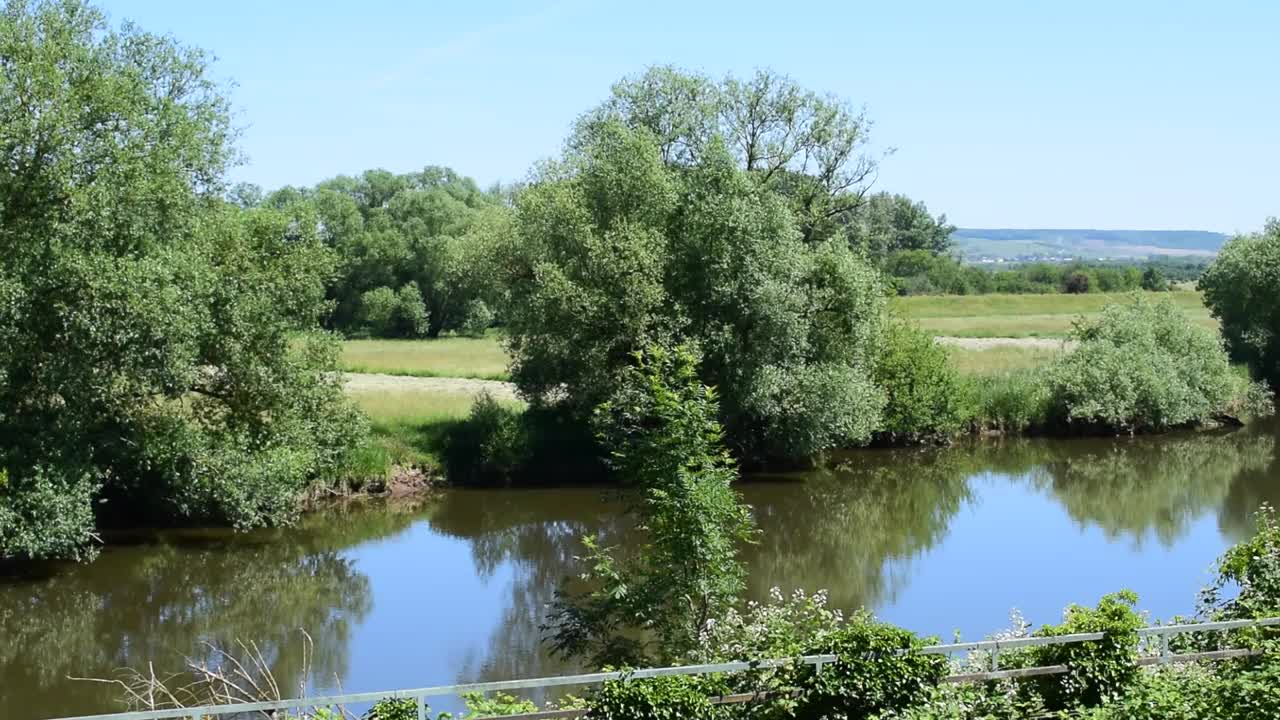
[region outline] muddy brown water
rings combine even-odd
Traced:
[[[617,501],[596,488],[521,490],[455,490],[418,504],[369,504],[312,515],[296,528],[264,532],[188,531],[117,536],[92,564],[51,566],[0,580],[0,719],[22,720],[118,710],[118,690],[75,677],[111,677],[121,667],[177,669],[185,656],[202,657],[206,642],[228,645],[239,639],[256,641],[283,687],[352,692],[536,676],[572,670],[546,656],[538,629],[559,580],[573,571],[584,533],[623,534]],[[1123,588],[1135,589],[1154,620],[1190,611],[1217,555],[1251,532],[1250,515],[1263,501],[1280,501],[1276,426],[1268,424],[1232,433],[1125,439],[978,443],[945,450],[865,451],[844,456],[835,469],[751,478],[740,487],[763,531],[759,543],[746,549],[752,598],[765,598],[770,588],[827,590],[834,606],[872,609],[882,618],[925,634],[974,638],[1005,628],[1014,607],[1035,624],[1058,621],[1067,602],[1094,603],[1102,594]],[[309,679],[305,678],[301,629],[314,643]]]

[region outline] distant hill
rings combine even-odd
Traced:
[[[986,260],[1083,259],[1145,258],[1152,255],[1197,256],[1208,257],[1216,254],[1229,236],[1220,233],[1203,231],[1055,229],[982,229],[960,228],[951,236],[957,250],[965,260],[973,262]]]

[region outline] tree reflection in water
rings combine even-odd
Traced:
[[[552,675],[574,669],[548,658],[539,628],[560,581],[577,573],[582,535],[597,535],[605,543],[626,545],[629,533],[617,498],[598,488],[462,491],[442,492],[422,510],[400,507],[311,515],[300,529],[244,534],[190,531],[147,536],[110,546],[93,565],[47,567],[34,576],[0,581],[0,718],[20,720],[111,708],[118,693],[104,686],[67,683],[67,675],[104,677],[121,666],[174,668],[206,639],[226,645],[243,638],[259,642],[281,684],[295,688],[302,675],[299,629],[305,629],[315,641],[314,672],[323,685],[348,676],[353,647],[360,647],[364,677],[379,676],[383,654],[357,631],[374,612],[372,581],[357,568],[355,545],[379,537],[404,536],[412,523],[461,542],[429,545],[434,551],[459,552],[478,577],[510,580],[490,590],[501,595],[500,617],[466,629],[449,652],[462,654],[455,677],[427,680],[443,682]],[[981,515],[987,493],[1003,490],[1006,502],[1046,501],[1043,517],[1101,529],[1107,541],[1168,547],[1186,536],[1199,519],[1215,516],[1222,537],[1209,538],[1212,553],[1250,533],[1249,517],[1261,501],[1280,503],[1275,430],[1263,425],[1239,432],[1127,439],[975,441],[944,449],[861,451],[837,458],[832,469],[751,478],[739,486],[763,530],[758,543],[745,549],[751,596],[762,599],[770,587],[827,589],[836,607],[883,607],[905,598],[911,580],[930,570],[928,556],[962,525],[955,520],[967,508]],[[434,644],[438,623],[457,623],[434,602],[437,590],[428,590],[412,603],[390,603],[389,621],[414,629],[402,641]],[[430,575],[436,562],[453,567],[455,558],[424,555],[412,541],[389,549],[382,566]],[[969,556],[952,554],[947,562],[968,563]],[[996,515],[974,521],[999,524]]]

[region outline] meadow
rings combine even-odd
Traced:
[[[997,294],[958,296],[940,295],[900,297],[893,300],[893,307],[902,315],[916,320],[922,328],[939,336],[968,337],[1061,337],[1066,335],[1076,317],[1096,315],[1107,304],[1124,301],[1128,294],[1091,293],[1087,294],[1040,294],[1006,295]],[[1216,329],[1217,323],[1209,314],[1198,292],[1182,290],[1158,294],[1167,297],[1184,310],[1199,324]]]
[[[340,363],[341,369],[347,372],[374,373],[423,377],[448,377],[499,380],[507,380],[508,357],[502,346],[498,335],[491,333],[481,338],[461,337],[448,337],[426,340],[391,340],[371,339],[349,340],[344,342]]]

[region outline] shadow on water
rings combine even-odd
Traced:
[[[315,640],[314,676],[358,691],[399,683],[423,684],[550,675],[573,669],[546,656],[540,626],[560,580],[574,573],[584,534],[625,545],[632,536],[620,515],[621,501],[596,488],[515,490],[461,490],[442,493],[422,507],[368,507],[315,514],[295,529],[242,534],[211,530],[121,535],[90,565],[46,566],[17,577],[0,578],[0,717],[17,720],[115,709],[116,692],[108,687],[68,681],[68,676],[107,677],[123,666],[174,668],[205,641],[256,640],[282,686],[297,687],[303,674],[299,628]],[[762,530],[759,542],[743,550],[750,568],[749,595],[762,599],[771,587],[826,589],[837,607],[871,607],[910,627],[921,629],[937,615],[992,631],[989,608],[938,597],[948,581],[989,561],[991,542],[1011,554],[1067,549],[1089,574],[1037,581],[1046,606],[1097,599],[1078,595],[1158,565],[1164,575],[1182,574],[1181,584],[1146,589],[1179,594],[1223,547],[1248,535],[1251,514],[1261,502],[1280,502],[1274,425],[1232,433],[1104,440],[974,442],[946,449],[851,452],[823,471],[753,477],[740,486]],[[453,602],[432,583],[443,567],[474,579],[475,602]],[[1005,580],[996,567],[983,578],[996,604],[1031,580],[1018,573]],[[405,653],[389,652],[388,641],[440,655],[438,664],[403,668]],[[404,600],[405,573],[423,577],[420,595]],[[1040,544],[999,536],[1020,532],[1040,534]],[[1182,609],[1192,601],[1189,592],[1164,604]]]

